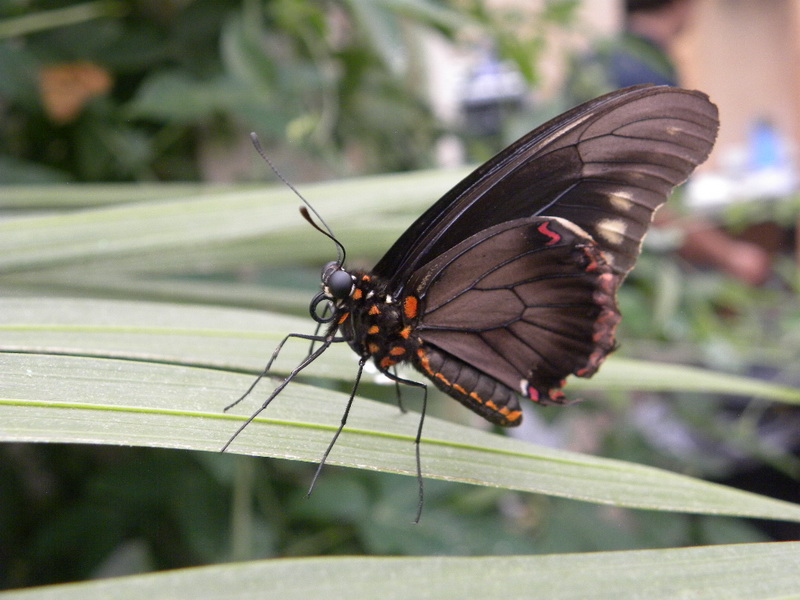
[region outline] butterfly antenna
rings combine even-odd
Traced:
[[[250,136],[253,146],[261,157],[281,181],[304,203],[305,207],[301,207],[301,213],[304,217],[312,226],[334,242],[337,248],[337,261],[339,265],[343,265],[345,257],[345,250],[343,245],[339,242],[326,222],[307,199],[298,191],[296,187],[283,176],[267,155],[262,146],[255,132],[251,132]],[[313,214],[316,221],[312,219],[309,210]],[[317,220],[321,225],[317,224]]]
[[[321,233],[333,241],[337,247],[337,263],[339,266],[343,266],[346,253],[345,248],[332,234],[329,230],[324,229],[318,224],[314,220],[306,206],[300,206],[300,213],[309,224]],[[323,224],[326,228],[328,227],[323,220]],[[318,216],[315,210],[314,215]]]

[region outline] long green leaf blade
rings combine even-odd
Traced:
[[[150,598],[193,599],[279,598],[283,600],[318,598],[354,598],[462,600],[466,598],[497,599],[617,600],[624,599],[671,600],[678,598],[702,598],[706,600],[774,600],[800,597],[800,543],[769,543],[679,549],[531,556],[465,557],[362,557],[289,559],[214,566],[68,585],[56,586],[0,594],[4,600],[82,600],[98,598],[135,599]]]
[[[2,354],[0,358],[0,437],[6,441],[117,444],[218,451],[254,407],[238,407],[234,414],[222,414],[221,407],[247,387],[252,377],[199,368],[125,360],[37,354]],[[800,505],[769,499],[650,467],[546,448],[429,417],[426,421],[422,448],[424,476],[623,506],[694,513],[723,514],[800,521]],[[231,452],[317,462],[332,436],[346,402],[345,394],[294,383],[233,442]],[[415,473],[413,442],[419,415],[398,413],[397,408],[358,397],[346,428],[328,460],[333,464],[411,475]]]

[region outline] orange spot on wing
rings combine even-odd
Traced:
[[[416,297],[412,296],[408,296],[404,301],[404,313],[407,318],[411,319],[416,317],[418,313],[418,301]]]

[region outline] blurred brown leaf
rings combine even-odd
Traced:
[[[63,124],[73,121],[80,113],[87,102],[97,96],[104,94],[112,87],[112,76],[104,69],[90,62],[75,62],[42,67],[39,74],[40,86],[43,104],[50,119],[57,123]]]

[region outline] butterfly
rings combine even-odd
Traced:
[[[616,299],[618,288],[635,263],[654,212],[711,152],[719,125],[717,108],[704,93],[672,87],[645,85],[615,91],[578,106],[530,132],[478,168],[437,201],[404,232],[370,272],[346,268],[344,247],[303,210],[308,221],[337,244],[339,256],[321,270],[322,291],[311,301],[310,315],[327,330],[321,335],[290,334],[279,345],[261,376],[235,404],[247,396],[269,369],[286,340],[297,337],[318,344],[232,437],[228,444],[302,370],[334,343],[348,343],[359,358],[359,370],[341,425],[321,460],[317,475],[345,423],[365,364],[371,360],[391,380],[427,389],[424,383],[397,376],[395,365],[410,364],[439,389],[490,422],[502,426],[517,426],[522,420],[520,398],[542,405],[567,403],[562,389],[568,376],[591,377],[616,346],[615,331],[621,318]],[[419,448],[423,422],[420,418],[416,441],[420,501],[417,520],[422,507],[422,481]],[[423,417],[428,395],[424,394]]]

